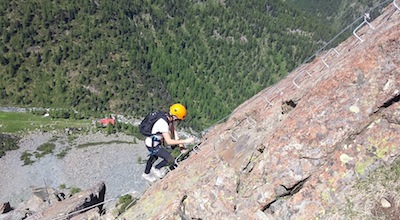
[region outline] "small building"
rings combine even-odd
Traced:
[[[104,118],[100,120],[100,124],[104,125],[102,126],[107,126],[108,124],[115,125],[115,120],[112,118]]]

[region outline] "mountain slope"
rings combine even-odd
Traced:
[[[332,26],[339,29],[344,27],[348,25],[358,17],[367,12],[371,12],[370,9],[375,7],[384,2],[389,3],[390,0],[383,1],[365,0],[358,1],[340,0],[327,0],[323,1],[315,0],[287,0],[288,3],[294,7],[304,12],[313,14],[328,23]],[[375,15],[380,13],[373,13],[372,15],[375,19]]]
[[[215,126],[204,136],[198,154],[194,152],[173,171],[164,178],[151,186],[136,205],[123,214],[120,219],[302,219],[371,219],[396,214],[400,174],[400,101],[400,12],[391,3],[381,15],[372,22],[374,30],[365,25],[357,33],[364,42],[352,36],[332,50],[326,51],[311,62],[298,68],[278,83],[262,91],[235,109],[226,122]],[[390,206],[381,202],[385,197]]]
[[[200,130],[227,115],[238,105],[264,88],[280,79],[312,53],[336,32],[311,15],[302,12],[278,0],[264,1],[258,0],[244,1],[193,1],[177,0],[173,2],[132,0],[114,1],[78,1],[32,0],[28,1],[14,0],[0,3],[0,104],[37,107],[70,108],[91,115],[98,114],[121,113],[142,117],[151,110],[164,108],[173,102],[182,102],[191,109],[186,123],[195,129]]]

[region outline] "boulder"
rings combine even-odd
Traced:
[[[17,208],[19,210],[28,210],[31,212],[38,212],[45,209],[49,207],[53,204],[65,199],[65,195],[61,192],[56,189],[49,187],[38,187],[30,186],[31,193],[31,197],[27,200],[19,204]]]
[[[0,203],[0,214],[3,214],[8,212],[12,210],[12,209],[9,202],[3,202],[5,203]]]
[[[65,216],[65,219],[77,219],[76,215],[77,216],[82,216],[82,213],[86,213],[85,216],[97,216],[93,213],[99,213],[98,217],[103,210],[103,204],[105,196],[106,187],[104,182],[100,182],[93,187],[87,190],[79,192],[70,197],[63,200],[58,201],[51,204],[47,207],[41,210],[39,210],[35,213],[26,219],[38,219],[36,218],[45,219],[51,219]],[[92,217],[88,218],[78,218],[81,219],[92,219]]]

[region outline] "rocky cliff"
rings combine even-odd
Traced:
[[[371,22],[371,26],[366,24],[353,35],[335,48],[321,53],[311,62],[303,64],[274,86],[267,88],[235,109],[226,121],[211,128],[204,136],[198,152],[192,152],[189,158],[181,162],[179,167],[151,186],[136,205],[122,215],[120,219],[346,219],[395,218],[399,216],[400,168],[400,61],[400,10],[390,4],[378,18]]]

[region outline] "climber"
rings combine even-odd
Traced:
[[[193,142],[195,138],[189,138],[182,140],[180,140],[175,130],[174,121],[184,120],[187,114],[186,106],[178,103],[170,106],[169,113],[165,112],[154,112],[147,115],[140,125],[140,132],[146,136],[145,143],[146,147],[150,153],[150,156],[146,164],[145,170],[141,177],[150,182],[155,182],[159,178],[163,178],[167,171],[166,166],[174,163],[174,157],[162,146],[163,142],[167,145],[170,146],[178,145],[182,150],[185,149],[184,144],[188,144]],[[164,159],[160,162],[153,167],[153,165],[159,157]]]

